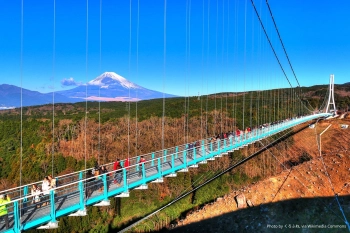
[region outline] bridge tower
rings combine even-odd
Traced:
[[[328,100],[325,113],[331,112],[334,112],[336,115],[336,109],[334,97],[334,76],[332,73],[330,76],[329,93]]]

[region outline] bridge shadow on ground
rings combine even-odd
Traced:
[[[211,233],[216,232],[220,233],[227,232],[328,232],[348,232],[344,219],[335,197],[321,197],[317,198],[304,198],[294,199],[272,203],[264,204],[235,211],[210,218],[211,219],[200,220],[205,207],[200,210],[191,213],[193,219],[197,218],[198,221],[187,225],[181,226],[181,220],[171,225],[172,229],[164,229],[158,232],[169,232],[174,233],[181,232],[206,232]],[[350,215],[350,195],[338,197],[340,203],[346,216],[349,221]],[[237,205],[233,201],[231,205]]]

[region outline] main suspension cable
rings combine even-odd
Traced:
[[[254,2],[255,1],[251,0],[251,2],[257,16],[261,26],[267,39],[275,57],[283,73],[289,84],[292,89],[293,87],[282,65],[272,44],[270,39],[265,28],[258,12],[254,4]],[[311,112],[313,111],[308,108],[308,107],[304,105],[305,108]],[[298,95],[298,99],[301,101],[300,97]]]

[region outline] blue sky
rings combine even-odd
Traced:
[[[21,78],[21,0],[0,0],[0,84],[5,83],[21,86],[21,79],[23,88],[44,92],[64,90],[89,81],[106,71],[113,71],[138,84],[150,89],[178,95],[191,95],[230,91],[239,91],[287,87],[288,84],[271,50],[252,7],[250,0],[168,0],[166,11],[166,51],[164,64],[164,0],[139,0],[139,35],[137,41],[137,22],[138,0],[131,0],[131,39],[130,35],[130,1],[100,0],[89,0],[87,13],[87,0],[55,0],[55,37],[54,32],[54,0],[23,0],[23,74]],[[306,86],[328,83],[330,74],[335,73],[335,84],[349,82],[350,22],[348,15],[350,8],[350,2],[345,0],[333,1],[286,1],[270,0],[269,3],[292,64],[301,85]],[[264,0],[254,2],[289,79],[295,87],[296,82],[284,55]],[[101,2],[102,14],[100,19]],[[53,44],[55,38],[55,51]]]

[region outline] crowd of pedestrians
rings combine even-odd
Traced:
[[[51,190],[56,188],[56,179],[55,179],[50,175],[44,178],[40,188],[40,186],[36,184],[33,184],[31,188],[29,198],[28,198],[31,204],[35,206],[35,208],[40,208],[38,207],[46,206],[49,202],[49,195]],[[0,221],[4,220],[6,229],[9,229],[9,225],[8,210],[11,200],[10,195],[1,194],[0,197]]]

